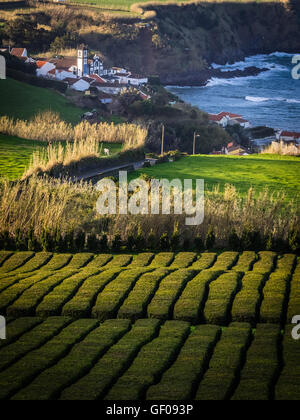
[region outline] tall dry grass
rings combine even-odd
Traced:
[[[122,124],[116,125],[113,123],[107,123],[91,124],[87,121],[83,121],[74,127],[70,124],[62,121],[57,113],[50,111],[46,111],[35,116],[31,121],[17,120],[6,116],[0,117],[0,133],[18,137],[26,139],[50,142],[61,141],[66,141],[70,142],[83,141],[88,139],[99,142],[118,143],[123,143],[125,149],[137,148],[144,146],[148,132],[146,128],[133,124]]]
[[[211,225],[213,226],[217,239],[216,247],[226,247],[229,235],[234,228],[239,236],[247,226],[265,238],[271,235],[275,239],[286,240],[290,231],[300,225],[299,204],[288,199],[283,193],[271,194],[267,189],[256,195],[254,190],[250,189],[247,196],[242,197],[234,186],[227,185],[223,194],[217,187],[205,196],[205,219],[202,225],[195,227],[185,227],[185,215],[154,215],[144,216],[119,215],[108,217],[99,215],[96,210],[96,204],[99,193],[90,184],[76,184],[66,181],[61,181],[48,178],[39,178],[33,177],[24,182],[18,182],[13,184],[6,180],[0,182],[0,233],[8,231],[13,238],[19,230],[25,235],[33,227],[37,239],[43,230],[52,231],[57,228],[63,233],[73,230],[83,230],[88,234],[92,232],[100,234],[105,232],[109,238],[113,238],[116,232],[120,232],[124,240],[132,233],[132,229],[139,224],[147,236],[152,228],[157,237],[166,232],[172,234],[174,227],[174,223],[178,221],[181,238],[192,240],[197,236],[205,237]]]
[[[272,144],[265,148],[261,153],[266,154],[275,154],[293,156],[300,156],[300,146],[297,146],[293,144],[287,144],[282,141],[280,142],[272,142]]]

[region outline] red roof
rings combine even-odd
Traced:
[[[234,142],[230,142],[229,144],[228,142],[227,148],[229,148],[233,147],[235,143]]]
[[[89,77],[95,80],[99,83],[101,84],[105,84],[106,82],[105,80],[96,74],[92,74],[94,75],[90,75]]]
[[[47,65],[47,61],[37,61],[36,64],[38,68],[40,68],[44,66],[46,63]]]
[[[291,137],[296,139],[300,138],[300,133],[287,131],[283,131],[281,134],[282,137]]]
[[[242,116],[240,115],[235,114],[227,112],[222,112],[218,114],[218,116],[223,117],[236,118],[242,118]]]
[[[26,49],[24,48],[12,48],[11,53],[11,55],[17,56],[18,57],[22,57],[25,53],[26,55]]]
[[[214,121],[220,121],[225,117],[223,116],[213,114],[209,114],[209,120]]]

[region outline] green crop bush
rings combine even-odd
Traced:
[[[226,331],[222,333],[221,339],[217,344],[209,364],[209,368],[200,384],[196,394],[196,400],[225,400],[230,398],[234,389],[236,379],[241,367],[250,341],[251,333],[251,329],[249,324],[232,323]]]
[[[166,252],[167,253],[162,252],[162,253],[157,253],[149,268],[158,268],[169,267],[172,262],[173,262],[175,255],[174,253]]]
[[[234,300],[232,310],[232,320],[238,322],[248,322],[255,325],[259,315],[259,308],[261,301],[261,293],[266,281],[265,275],[257,273],[247,272],[242,280],[242,287],[241,291],[237,294]]]
[[[15,342],[26,333],[28,332],[38,325],[42,323],[42,319],[35,317],[27,317],[25,318],[19,318],[9,323],[9,327],[7,329],[7,333],[6,340],[1,340],[0,343],[0,350],[7,346]]]
[[[98,274],[90,277],[85,281],[76,294],[70,301],[65,304],[62,310],[62,314],[65,316],[69,316],[73,318],[87,318],[90,316],[91,310],[96,299],[98,295],[105,287],[108,284],[118,275],[120,270],[106,270]]]
[[[56,286],[60,285],[63,281],[69,277],[67,273],[62,271],[54,274],[39,282],[34,284],[21,295],[12,305],[7,308],[7,315],[11,316],[16,318],[20,316],[31,316],[35,315],[36,307],[40,304],[44,297],[50,293]]]
[[[290,295],[289,299],[288,308],[287,323],[290,324],[292,320],[292,319],[295,315],[300,314],[300,265],[298,261],[298,264],[292,277],[292,279],[290,289]]]
[[[213,350],[221,334],[221,329],[216,326],[198,326],[192,331],[180,352],[175,362],[164,374],[160,382],[156,385],[151,386],[147,393],[147,400],[164,400],[168,401],[175,400],[180,401],[187,400],[191,400],[193,396],[193,390],[202,377],[209,361]]]
[[[278,272],[272,273],[263,290],[264,299],[261,306],[260,317],[260,323],[270,323],[279,324],[284,321],[284,312],[287,296],[289,285],[290,278],[290,274]]]
[[[41,347],[36,350],[31,352],[4,372],[0,373],[0,399],[6,399],[10,398],[22,388],[29,384],[32,380],[35,377],[59,361],[72,347],[76,343],[81,340],[92,330],[98,325],[94,320],[80,320],[69,325],[61,332]],[[59,322],[63,323],[63,319]]]
[[[134,321],[145,316],[147,307],[156,292],[161,281],[164,278],[168,275],[170,271],[166,269],[159,269],[155,271],[150,273],[146,273],[141,276],[120,309],[118,313],[118,318],[126,318],[130,319]]]
[[[247,353],[246,363],[241,373],[241,380],[233,396],[233,400],[271,400],[271,388],[275,381],[279,371],[279,355],[278,348],[281,333],[280,326],[268,324],[269,325],[258,324],[256,328],[254,339]]]
[[[287,273],[289,274],[293,271],[295,264],[296,260],[296,256],[293,254],[286,254],[282,256],[280,256],[278,257],[277,264],[275,271],[276,273],[281,272]]]
[[[4,263],[0,269],[0,273],[5,272],[3,273],[7,273],[18,269],[24,265],[26,263],[32,258],[36,255],[32,252],[20,252],[13,255],[6,261]]]
[[[118,255],[114,256],[112,260],[106,265],[105,264],[105,269],[109,269],[116,268],[126,267],[130,264],[132,260],[132,256],[131,255],[127,255],[123,254],[125,255]]]
[[[22,273],[24,274],[15,274],[9,275],[11,274],[2,275],[0,278],[0,292],[2,292],[4,291],[11,286],[15,285],[15,284],[20,282],[20,281],[30,277],[34,275],[32,274],[28,274]]]
[[[37,316],[40,316],[44,318],[50,316],[61,315],[62,309],[65,304],[76,294],[78,290],[86,279],[92,275],[97,273],[83,273],[85,272],[74,274],[74,272],[62,282],[62,283],[56,287],[51,292],[46,295],[41,303],[37,307],[36,312]]]
[[[132,268],[136,268],[149,266],[154,257],[154,254],[152,253],[140,253],[142,254],[138,254],[133,260],[129,267]]]
[[[208,299],[205,306],[204,313],[204,318],[207,323],[212,324],[223,325],[227,325],[230,319],[230,314],[233,301],[235,296],[239,289],[241,277],[241,274],[237,272],[230,272],[222,275],[216,280],[210,284],[209,288],[209,292]]]
[[[54,255],[52,259],[42,268],[49,271],[55,271],[60,270],[68,266],[68,265],[72,258],[72,255],[70,254],[61,254],[57,255]]]
[[[31,383],[14,396],[13,400],[31,400],[34,395],[38,395],[38,400],[50,400],[58,396],[63,389],[70,384],[75,382],[88,372],[98,359],[117,341],[129,331],[130,323],[125,321],[121,321],[112,327],[111,322],[104,323],[97,328],[92,330],[82,341],[74,346],[69,354],[58,362],[55,366],[51,367],[43,372]]]
[[[240,256],[237,263],[237,264],[231,269],[235,271],[246,272],[252,270],[254,264],[257,260],[257,256],[255,252],[251,251],[244,251]]]
[[[98,254],[100,255],[95,255],[95,257],[89,262],[85,268],[87,270],[101,269],[105,267],[106,270],[106,266],[113,258],[113,256],[109,254]]]
[[[140,276],[144,273],[143,269],[137,269],[133,270],[127,270],[118,275],[117,278],[110,282],[105,288],[98,296],[95,305],[92,310],[92,316],[101,320],[102,321],[111,318],[115,317],[116,314],[131,290],[132,290]]]
[[[218,270],[224,270],[222,271],[230,270],[232,267],[236,262],[239,254],[236,252],[224,252],[218,256],[217,260],[213,266],[212,269],[217,271]]]
[[[168,321],[161,329],[159,337],[144,346],[124,375],[120,377],[107,394],[105,400],[134,400],[144,398],[148,388],[166,371],[171,363],[177,356],[190,331],[190,327],[188,323],[184,323],[175,321]]]
[[[195,253],[191,252],[180,252],[176,257],[174,261],[171,265],[170,268],[173,269],[181,269],[190,267],[194,261],[195,261],[197,256]]]
[[[80,253],[82,254],[78,254],[74,255],[67,268],[70,270],[78,270],[87,266],[87,264],[91,262],[93,260],[94,256],[94,254],[88,253]]]
[[[94,400],[103,398],[107,391],[128,368],[137,355],[141,348],[156,337],[159,326],[159,321],[147,319],[148,320],[139,320],[133,325],[132,329],[107,351],[107,352],[92,368],[87,375],[63,391],[61,396],[61,400]],[[119,320],[118,322],[123,322]]]
[[[173,316],[175,320],[179,320],[191,322],[193,324],[199,323],[203,316],[203,312],[204,306],[208,292],[210,283],[218,278],[222,273],[221,271],[203,271],[189,282],[181,295],[175,305],[174,310],[174,314]]]
[[[278,381],[275,388],[275,399],[280,400],[299,401],[300,396],[299,379],[300,375],[299,362],[300,354],[299,341],[292,339],[292,329],[295,325],[287,325],[285,330],[283,342],[283,369],[281,373]]]
[[[0,251],[0,267],[2,267],[2,266],[6,260],[8,260],[13,254],[12,252],[8,251]]]
[[[38,253],[26,263],[16,271],[20,273],[32,272],[38,270],[44,267],[51,259],[53,255],[52,253],[43,252],[39,253]]]
[[[204,253],[202,254],[201,254],[199,259],[195,262],[194,263],[191,268],[197,270],[203,270],[211,268],[216,260],[217,256],[217,254],[213,253]]]
[[[14,363],[26,355],[45,344],[49,340],[51,339],[70,323],[70,319],[56,317],[58,318],[50,318],[31,329],[32,324],[30,317],[26,324],[29,325],[29,331],[24,334],[15,342],[1,349],[0,372],[12,366],[12,369]],[[1,385],[5,382],[5,377],[3,382],[0,381]],[[9,381],[8,377],[6,381]]]
[[[5,314],[7,307],[14,303],[27,289],[31,288],[34,284],[38,283],[43,280],[47,279],[52,273],[43,272],[41,271],[36,274],[32,276],[25,275],[25,277],[21,278],[17,278],[17,282],[10,287],[6,288],[0,295],[0,313]]]
[[[277,256],[277,254],[273,252],[267,251],[263,251],[265,252],[259,252],[259,260],[255,263],[253,267],[253,271],[258,273],[267,274],[271,273],[274,270]]]
[[[185,270],[178,270],[166,277],[162,280],[158,289],[154,297],[148,307],[147,311],[149,318],[168,319],[172,319],[172,314],[174,305],[176,301],[181,294],[186,285],[195,275],[195,271]]]

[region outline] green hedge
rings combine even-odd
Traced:
[[[115,268],[124,267],[128,266],[131,262],[132,260],[132,256],[130,255],[117,255],[113,257],[113,258],[106,266],[105,264],[105,269],[110,269]]]
[[[147,393],[147,400],[163,400],[168,401],[175,400],[180,401],[193,399],[195,388],[199,383],[206,369],[212,354],[214,348],[221,334],[221,327],[204,325],[198,326],[192,331],[180,352],[174,364],[164,374],[160,382],[156,385],[151,386]]]
[[[188,323],[173,321],[167,321],[161,329],[159,337],[143,347],[128,370],[124,374],[109,391],[105,398],[107,400],[139,400],[144,398],[149,387],[159,380],[162,375],[169,367],[176,358],[189,333],[190,327]]]
[[[292,277],[290,292],[288,308],[287,324],[290,324],[294,316],[300,314],[300,261],[298,258],[298,263],[294,273]]]
[[[170,268],[173,269],[182,269],[190,267],[195,260],[196,260],[197,254],[192,252],[180,252],[176,257],[174,261],[171,265]]]
[[[231,309],[234,298],[240,287],[241,273],[235,272],[230,272],[222,275],[216,280],[210,284],[209,288],[209,292],[208,299],[205,306],[204,313],[204,318],[207,324],[208,323],[220,325],[227,325],[230,320]]]
[[[255,333],[254,339],[247,353],[246,363],[241,373],[241,379],[239,384],[233,397],[233,400],[272,400],[272,392],[279,370],[280,363],[278,350],[281,336],[280,326],[269,324],[258,324]]]
[[[127,318],[133,321],[137,319],[142,318],[146,315],[147,307],[149,303],[152,299],[156,292],[162,279],[166,277],[170,272],[168,269],[159,269],[155,271],[150,273],[146,273],[139,279],[120,309],[118,313],[118,318]]]
[[[96,299],[100,292],[104,289],[106,285],[113,281],[120,272],[117,268],[113,270],[106,270],[94,276],[92,276],[85,281],[76,294],[70,301],[65,304],[62,310],[62,315],[67,316],[74,318],[87,318],[90,316],[93,305]]]
[[[284,401],[289,400],[300,401],[300,388],[299,386],[300,368],[299,362],[300,358],[300,350],[299,341],[292,339],[292,329],[295,325],[289,326],[286,326],[283,343],[283,360],[284,366],[275,389],[275,396],[276,400],[282,400]]]
[[[1,268],[4,262],[13,255],[13,253],[9,251],[0,251],[0,268]]]
[[[74,270],[78,270],[86,266],[93,260],[94,256],[94,254],[88,253],[82,253],[74,255],[67,268],[71,270],[76,269]]]
[[[249,324],[232,323],[228,329],[223,332],[221,339],[216,347],[210,362],[208,371],[206,373],[196,393],[196,400],[225,400],[230,399],[234,389],[238,374],[241,368],[251,337],[251,329]]]
[[[9,345],[3,349],[1,349],[0,370],[1,372],[18,361],[23,357],[41,346],[51,339],[70,323],[70,319],[56,317],[58,318],[50,318],[23,335],[21,337],[18,341]],[[3,385],[3,381],[5,383],[5,370],[0,377],[0,384]],[[31,326],[33,322],[29,320],[25,323]],[[7,377],[7,381],[9,381],[9,377]]]
[[[204,270],[189,282],[178,300],[175,305],[174,310],[174,319],[177,320],[192,322],[190,323],[195,324],[202,322],[203,315],[203,311],[205,303],[208,293],[210,283],[218,278],[222,273],[222,271],[218,271]]]
[[[215,271],[223,270],[222,271],[230,270],[236,262],[239,256],[238,252],[224,252],[218,256],[217,260],[213,266],[210,268],[214,270]]]
[[[236,271],[245,272],[250,271],[253,267],[254,263],[257,261],[257,254],[253,251],[244,251],[240,256],[237,263],[232,269],[232,270]]]
[[[159,320],[151,320],[138,320],[133,326],[131,330],[114,345],[107,352],[92,368],[88,374],[68,388],[64,390],[61,396],[61,400],[96,400],[104,397],[108,390],[129,367],[143,346],[150,342],[156,337],[160,324]],[[116,322],[123,322],[119,320]]]
[[[25,291],[34,285],[50,277],[51,273],[43,272],[41,271],[33,276],[27,276],[15,284],[8,288],[3,291],[0,295],[0,314],[6,314],[7,307],[14,303]]]
[[[96,328],[98,324],[95,320],[81,320],[75,322],[68,326],[59,334],[54,336],[50,341],[28,354],[12,366],[0,374],[0,400],[10,398],[17,392],[25,387],[38,375],[55,364],[70,351],[74,344],[80,341],[92,330]],[[59,322],[63,325],[65,323],[70,321],[68,320],[60,318]]]
[[[9,328],[7,328],[7,334],[6,340],[1,340],[0,343],[0,350],[9,345],[18,340],[22,336],[26,333],[31,330],[42,322],[42,319],[36,317],[30,318],[31,317],[27,317],[25,318],[21,318],[14,320],[10,323],[9,324]]]
[[[7,68],[7,77],[13,78],[13,79],[36,86],[44,88],[50,88],[58,91],[62,93],[66,92],[68,86],[67,83],[60,81],[42,78],[38,77],[34,75],[15,70],[11,68]]]
[[[13,400],[50,400],[58,397],[61,391],[76,381],[85,374],[87,374],[96,361],[117,341],[130,329],[130,322],[126,321],[121,322],[108,321],[99,327],[93,330],[79,343],[74,346],[69,354],[63,358],[54,366],[44,371],[31,383],[14,396]]]
[[[273,252],[267,251],[262,251],[264,252],[259,252],[259,261],[255,263],[253,267],[253,271],[257,273],[267,274],[273,271],[275,267],[277,256],[277,254]]]
[[[38,316],[45,317],[57,315],[60,315],[65,304],[70,300],[71,300],[86,279],[98,273],[93,272],[89,273],[83,271],[83,272],[72,275],[67,278],[58,286],[46,296],[44,298],[42,302],[38,306],[36,310],[36,315]]]
[[[66,279],[71,276],[67,273],[62,271],[52,275],[41,281],[35,284],[24,292],[12,305],[8,307],[6,312],[8,316],[14,317],[16,318],[22,316],[31,316],[35,315],[35,311],[38,305],[40,304],[44,297],[48,295],[53,289],[59,285]]]
[[[126,298],[135,285],[140,276],[144,273],[146,269],[136,269],[134,270],[126,270],[121,273],[117,278],[109,283],[103,291],[104,292],[100,293],[94,306],[92,310],[92,316],[101,320],[102,321],[111,318],[115,317],[116,314]]]
[[[216,260],[217,256],[217,254],[215,253],[205,253],[201,254],[199,259],[190,267],[196,270],[203,270],[211,268]]]
[[[178,270],[163,279],[154,297],[148,307],[147,312],[150,318],[168,319],[172,319],[173,307],[176,301],[181,294],[187,283],[189,281],[195,276],[196,272],[191,270],[183,269],[182,270]]]
[[[276,272],[271,274],[269,279],[266,284],[265,288],[263,290],[264,299],[263,300],[260,313],[260,323],[269,323],[280,324],[284,321],[285,313],[286,300],[287,300],[290,281],[291,275],[287,273],[283,272]]]
[[[21,267],[16,270],[19,273],[28,273],[39,269],[46,265],[51,259],[54,255],[51,253],[45,252],[41,252],[39,253],[38,253],[26,263]]]
[[[113,256],[109,254],[99,254],[101,255],[96,255],[94,259],[90,262],[88,263],[87,268],[90,269],[96,269],[104,267],[107,268],[105,267],[113,258]]]
[[[265,283],[266,275],[258,273],[249,272],[245,274],[242,280],[242,287],[241,291],[237,294],[234,300],[232,310],[232,320],[238,322],[248,322],[255,325],[259,315],[259,309],[261,302],[262,297],[261,293]]]
[[[6,261],[5,261],[0,270],[0,273],[7,273],[17,269],[21,267],[36,255],[32,252],[17,252],[19,253],[14,254]]]
[[[62,269],[68,266],[72,258],[72,255],[70,254],[57,254],[53,256],[53,257],[47,264],[43,269],[51,271],[54,271]]]
[[[149,265],[154,258],[154,254],[152,253],[142,253],[140,254],[139,254],[135,257],[134,258],[132,262],[129,266],[129,268],[136,268],[149,266]]]
[[[169,267],[173,261],[175,256],[175,254],[171,252],[163,252],[156,254],[156,255],[149,267],[152,268],[158,268]]]

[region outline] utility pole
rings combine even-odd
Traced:
[[[162,136],[161,151],[161,156],[164,156],[164,143],[165,131],[165,127],[166,126],[162,125]]]

